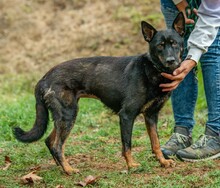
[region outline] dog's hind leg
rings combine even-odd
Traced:
[[[127,110],[123,110],[125,109],[121,110],[119,114],[120,120],[121,139],[122,141],[122,154],[125,158],[128,168],[128,169],[140,166],[140,164],[138,163],[136,163],[131,154],[131,144],[132,132],[134,120],[136,116],[136,114],[135,114],[129,110],[126,111]]]
[[[67,161],[64,154],[65,146],[65,142],[70,133],[70,132],[73,127],[74,122],[78,111],[77,100],[76,100],[71,92],[67,90],[60,92],[54,92],[52,96],[50,96],[49,106],[53,116],[54,122],[54,128],[50,135],[46,140],[45,142],[51,153],[57,165],[61,165],[63,169],[67,174],[71,174],[73,172],[77,173],[79,169],[72,168]]]
[[[56,137],[56,129],[55,127],[49,136],[45,141],[45,143],[47,146],[50,152],[54,159],[54,160],[58,166],[60,165],[56,158],[54,157],[55,155],[53,151],[53,147]]]
[[[65,142],[70,133],[71,130],[73,126],[72,122],[61,121],[57,121],[56,123],[55,121],[56,133],[56,137],[55,137],[52,149],[54,156],[55,160],[60,164],[65,172],[70,175],[73,171],[73,173],[78,173],[79,171],[78,169],[74,168],[71,167],[67,161],[65,157],[64,150],[65,152]]]
[[[61,165],[63,169],[66,173],[70,175],[73,171],[73,173],[78,173],[79,171],[78,169],[74,168],[71,167],[67,161],[64,154],[65,148],[65,142],[70,133],[71,130],[73,126],[73,121],[66,121],[60,120],[62,121],[57,120],[59,121],[55,121],[54,126],[55,126],[52,132],[45,142],[49,149],[57,165]]]
[[[79,171],[78,169],[74,168],[71,167],[67,161],[64,154],[65,148],[65,142],[70,132],[72,127],[71,122],[58,121],[56,122],[55,123],[55,127],[51,134],[50,135],[46,140],[46,144],[48,147],[57,165],[61,165],[63,169],[66,173],[70,175],[73,171],[73,173],[78,173]]]

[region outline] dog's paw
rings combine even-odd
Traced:
[[[128,169],[140,167],[138,166],[141,166],[141,164],[136,162],[132,162],[128,164]]]
[[[65,173],[68,175],[76,174],[80,172],[79,169],[73,168],[71,169],[65,170]]]
[[[65,173],[68,175],[75,174],[80,172],[79,169],[75,168],[73,168],[69,166],[69,167],[64,169]]]
[[[169,167],[175,167],[176,165],[175,161],[171,160],[173,159],[167,159],[169,160],[165,159],[160,162],[162,167],[168,168]]]

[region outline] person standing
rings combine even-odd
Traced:
[[[185,17],[185,21],[188,25],[184,39],[184,56],[181,66],[178,68],[171,74],[162,73],[163,76],[171,80],[171,83],[161,84],[160,86],[164,92],[173,91],[171,98],[175,123],[174,132],[165,145],[161,146],[161,149],[165,158],[169,158],[173,155],[175,155],[180,159],[186,161],[197,161],[210,159],[214,159],[220,157],[220,28],[220,0],[201,0],[201,2],[197,0],[161,0],[161,9],[165,19],[166,24],[168,28],[172,27],[172,23],[179,11],[183,12]],[[204,86],[208,110],[208,118],[204,135],[200,136],[197,141],[193,144],[191,134],[195,123],[194,114],[198,91],[198,86],[195,68],[199,63],[202,70]],[[198,15],[198,20],[194,19],[188,19],[194,15]],[[198,5],[198,10],[192,8],[196,5]],[[193,24],[194,30],[191,29]]]

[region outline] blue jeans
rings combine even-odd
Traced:
[[[216,38],[208,50],[209,51],[202,55],[200,61],[203,77],[204,86],[207,104],[208,110],[208,119],[205,125],[214,131],[220,133],[220,29]],[[174,116],[176,126],[183,126],[189,128],[191,131],[195,123],[194,116],[194,112],[197,98],[198,94],[198,82],[196,76],[195,70],[193,69],[173,92],[171,98]],[[167,27],[171,29],[173,21],[178,13],[178,11],[172,0],[161,0],[161,9],[164,16]],[[184,38],[184,58],[187,54],[187,39],[189,38]]]

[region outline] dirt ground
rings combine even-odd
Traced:
[[[147,0],[113,0],[109,1],[95,0],[0,0],[0,74],[11,73],[24,73],[47,70],[52,66],[63,61],[78,57],[102,55],[112,55],[116,56],[141,54],[146,50],[145,43],[141,35],[140,28],[140,21],[143,19],[152,23],[157,27],[162,28],[164,25],[160,10],[159,1]]]

